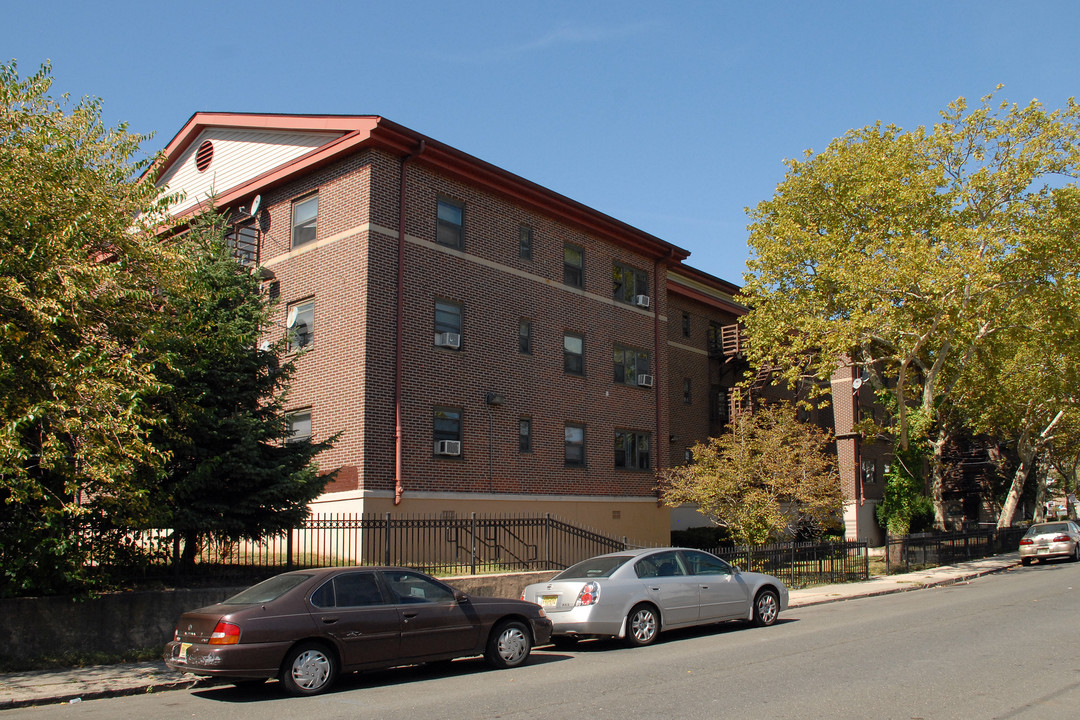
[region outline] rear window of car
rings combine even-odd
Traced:
[[[630,560],[631,556],[603,556],[586,560],[574,565],[555,576],[552,580],[581,579],[604,577],[608,577],[616,570]]]
[[[1054,533],[1064,533],[1069,531],[1069,526],[1065,523],[1049,523],[1051,524],[1036,525],[1032,526],[1026,533],[1027,536],[1033,536]]]
[[[222,604],[235,605],[258,604],[275,600],[312,577],[310,574],[291,573],[276,576],[253,586],[225,600]]]

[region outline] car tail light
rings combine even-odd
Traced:
[[[1022,545],[1031,545],[1033,544],[1033,540],[1026,538],[1022,539],[1019,544]]]
[[[575,603],[576,606],[590,606],[597,602],[600,592],[600,588],[598,584],[594,582],[590,582],[585,584],[579,593]]]
[[[1070,536],[1064,534],[1056,536],[1052,539],[1052,542],[1067,542],[1071,541]]]
[[[210,637],[208,644],[219,645],[228,645],[239,643],[240,627],[234,624],[219,621]]]

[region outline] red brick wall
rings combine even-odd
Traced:
[[[406,215],[403,401],[404,425],[404,483],[406,491],[515,492],[563,495],[652,496],[655,484],[652,472],[615,470],[613,447],[615,428],[652,433],[654,466],[667,450],[666,403],[661,407],[662,427],[657,428],[657,397],[667,397],[666,341],[657,357],[653,315],[612,301],[612,263],[617,260],[647,271],[659,292],[651,292],[654,311],[666,314],[664,270],[658,279],[652,261],[528,208],[433,172],[420,159],[409,166]],[[345,468],[331,490],[394,488],[394,365],[399,159],[377,151],[366,151],[265,196],[271,226],[264,239],[263,259],[277,275],[283,302],[277,315],[283,326],[287,302],[315,297],[314,348],[299,359],[289,407],[312,407],[316,436],[343,432],[336,447],[319,459],[323,468]],[[317,243],[351,228],[362,228],[355,235],[284,258],[289,249],[291,200],[317,187],[320,195]],[[436,198],[450,197],[465,204],[465,256],[414,241],[435,239]],[[657,386],[650,390],[614,383],[612,349],[618,343],[650,351]],[[432,456],[432,415],[434,406],[455,406],[463,410],[463,453],[459,459]],[[463,309],[462,350],[443,350],[432,345],[435,298],[461,303]],[[567,421],[586,424],[586,468],[564,467],[563,426]],[[568,289],[562,284],[564,242],[573,243],[585,249],[584,293]],[[585,376],[580,378],[563,372],[563,331],[585,334]],[[524,415],[533,418],[533,453],[518,451],[518,419]],[[518,325],[523,317],[532,321],[534,353],[527,356],[518,352]],[[533,260],[519,259],[519,225],[533,227]],[[490,390],[506,395],[506,404],[488,409],[483,396]],[[666,323],[660,323],[662,341],[666,339]]]

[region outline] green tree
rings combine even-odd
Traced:
[[[798,421],[796,410],[790,404],[778,402],[760,406],[754,413],[741,413],[725,434],[692,447],[693,463],[669,468],[658,474],[664,503],[673,506],[685,503],[695,503],[701,512],[726,529],[737,542],[757,544],[793,536],[798,528],[809,525],[824,529],[836,527],[844,505],[840,482],[829,448],[831,435],[816,426]]]
[[[86,98],[73,107],[48,97],[51,81],[49,65],[21,80],[14,62],[0,66],[0,596],[27,591],[57,591],[79,580],[83,563],[73,529],[87,511],[84,500],[107,497],[126,505],[133,488],[127,481],[138,464],[160,456],[145,435],[154,421],[144,397],[160,388],[153,369],[157,358],[147,342],[153,317],[159,305],[158,284],[169,254],[145,229],[155,216],[157,191],[149,181],[134,180],[146,165],[133,160],[142,137],[102,125],[100,101]]]
[[[226,240],[226,219],[212,210],[196,217],[179,248],[187,259],[186,270],[168,294],[168,301],[154,334],[154,347],[166,361],[158,367],[158,377],[168,390],[147,400],[161,421],[156,424],[148,439],[167,461],[150,466],[144,484],[158,526],[174,528],[183,540],[183,560],[190,564],[205,541],[232,542],[244,539],[254,540],[295,527],[308,515],[308,503],[320,494],[334,473],[320,474],[313,457],[332,446],[335,437],[317,443],[311,438],[292,438],[290,424],[284,412],[286,393],[294,368],[292,361],[281,362],[287,346],[283,336],[273,342],[263,341],[263,329],[270,327],[272,306],[257,277],[235,259]]]
[[[743,293],[751,310],[745,319],[753,364],[777,368],[792,384],[804,374],[825,381],[842,361],[866,368],[876,389],[891,388],[899,399],[894,430],[901,448],[909,446],[909,414],[914,407],[931,416],[931,489],[938,525],[943,525],[943,451],[955,420],[965,421],[954,399],[967,368],[981,353],[990,354],[988,338],[1007,333],[1015,318],[1009,308],[1024,297],[1034,313],[1055,312],[1055,278],[1066,273],[1080,250],[1076,235],[1055,234],[1058,245],[1047,241],[1048,227],[1071,224],[1076,208],[1055,188],[1080,172],[1080,109],[1071,99],[1063,110],[1048,112],[1036,101],[1024,107],[1004,103],[994,106],[990,95],[973,110],[960,98],[942,113],[942,121],[929,130],[920,127],[910,133],[880,123],[847,133],[818,155],[808,150],[803,161],[792,161],[773,198],[760,203],[751,213],[749,274]]]
[[[923,476],[923,468],[927,461],[928,449],[927,432],[931,420],[926,414],[916,409],[910,415],[910,441],[907,447],[895,447],[893,460],[885,476],[883,497],[875,512],[879,523],[894,535],[905,535],[912,531],[919,531],[932,528],[934,516],[933,502],[925,493],[926,482]],[[894,398],[883,392],[887,406],[894,405]]]

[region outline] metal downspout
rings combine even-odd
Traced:
[[[403,480],[403,445],[402,381],[404,294],[405,226],[406,189],[407,191],[406,172],[408,163],[422,153],[425,148],[425,141],[421,139],[417,150],[402,158],[400,175],[399,196],[399,228],[397,249],[396,318],[395,363],[395,458],[394,505],[399,505],[404,491]]]

